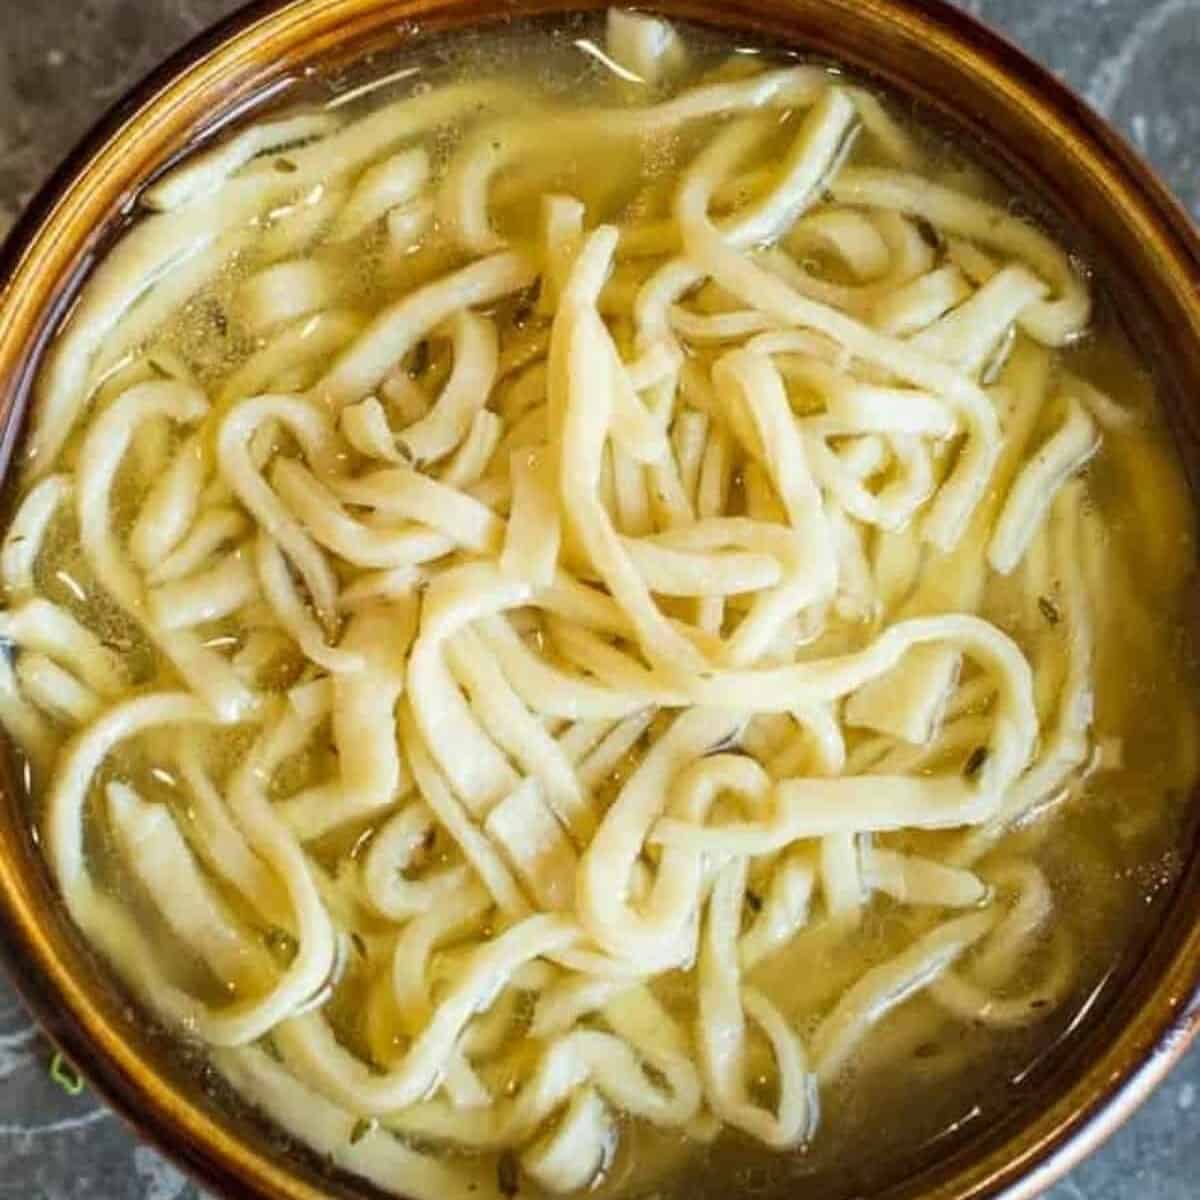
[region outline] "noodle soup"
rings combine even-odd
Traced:
[[[147,1009],[205,1053],[243,1100],[340,1166],[400,1195],[854,1195],[901,1167],[916,1149],[996,1117],[1090,1008],[1172,879],[1184,796],[1195,780],[1195,685],[1183,603],[1195,556],[1190,501],[1146,373],[1082,269],[996,178],[841,72],[616,10],[602,23],[506,30],[444,44],[228,134],[145,188],[139,214],[92,275],[46,363],[4,546],[0,718],[26,760],[32,818],[71,916]]]

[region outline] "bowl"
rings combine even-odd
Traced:
[[[831,58],[918,102],[957,136],[988,146],[1000,166],[1039,196],[1122,303],[1122,316],[1145,359],[1156,364],[1158,387],[1194,487],[1200,451],[1200,238],[1149,168],[1083,102],[1001,38],[950,7],[923,0],[659,0],[651,6],[668,15],[753,34],[775,44]],[[604,7],[598,0],[269,0],[248,7],[189,45],[116,106],[84,140],[27,210],[0,254],[0,471],[10,462],[22,429],[35,367],[91,266],[121,230],[145,181],[252,106],[280,96],[311,72],[335,72],[368,54],[393,49],[431,32]],[[204,1185],[225,1196],[300,1199],[367,1196],[373,1191],[219,1097],[203,1071],[140,1015],[93,957],[57,900],[8,755],[0,763],[0,802],[6,833],[0,844],[0,947],[21,993],[50,1035],[119,1112]],[[1164,1076],[1200,1029],[1200,798],[1193,797],[1181,875],[1156,915],[1154,930],[1116,965],[1100,1001],[1036,1066],[1002,1118],[981,1131],[961,1130],[871,1183],[870,1200],[1018,1200],[1036,1195],[1105,1139]]]

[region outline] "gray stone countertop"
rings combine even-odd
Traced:
[[[82,132],[130,85],[186,40],[236,7],[238,0],[0,0],[0,234]],[[1195,216],[1200,220],[1200,0],[963,0],[963,6],[1005,32],[1079,91],[1150,159]],[[50,1051],[5,983],[0,980],[0,1195],[31,1200],[196,1200],[199,1192],[178,1171],[133,1136],[92,1093],[70,1097],[48,1078]],[[1050,1192],[1047,1200],[1196,1200],[1200,1195],[1200,1045],[1133,1118],[1103,1149]]]

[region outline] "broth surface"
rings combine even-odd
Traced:
[[[1054,1050],[1106,999],[1177,877],[1188,796],[1197,776],[1195,652],[1186,608],[1196,554],[1191,500],[1147,369],[1122,331],[1119,296],[1086,300],[1092,280],[1028,216],[1027,199],[902,106],[839,72],[706,32],[615,18],[456,36],[306,87],[304,104],[227,133],[154,184],[51,351],[1,561],[5,663],[0,718],[27,758],[31,813],[72,914],[146,1005],[211,1058],[243,1098],[336,1165],[411,1195],[854,1196],[899,1176],[1018,1106]],[[707,95],[728,97],[692,119],[632,117]]]

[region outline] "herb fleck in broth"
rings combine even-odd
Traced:
[[[1172,891],[1196,766],[1195,657],[1185,604],[1196,556],[1191,501],[1147,371],[1121,330],[1119,298],[1100,297],[987,165],[845,75],[703,32],[618,17],[459,35],[307,87],[304,107],[234,132],[147,189],[143,212],[89,285],[42,375],[40,407],[1,560],[10,676],[0,714],[36,773],[30,804],[71,914],[151,1009],[200,1045],[238,1094],[337,1165],[410,1195],[858,1196],[957,1146],[1029,1097],[1051,1053],[1105,998]]]

